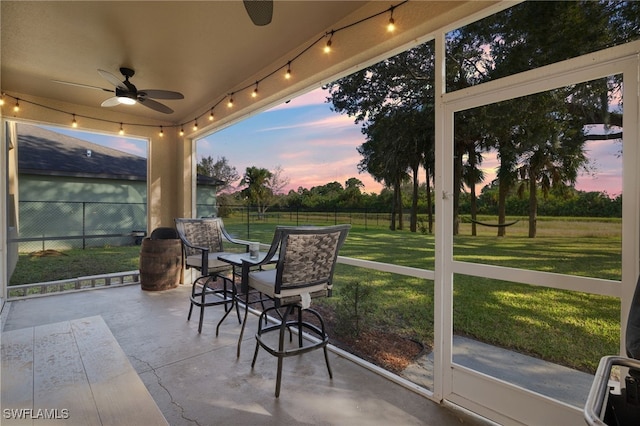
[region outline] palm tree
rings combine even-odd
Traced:
[[[272,174],[268,169],[253,167],[247,167],[240,184],[248,186],[241,191],[250,204],[254,205],[257,207],[259,218],[262,219],[268,207],[268,204],[273,194],[269,186]]]

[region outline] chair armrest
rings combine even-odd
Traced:
[[[183,245],[195,250],[201,251],[201,273],[204,277],[208,275],[208,260],[209,248],[205,247],[196,246],[187,242],[183,239],[181,239]]]
[[[265,256],[260,262],[254,262],[243,259],[242,261],[241,282],[241,293],[245,293],[249,291],[249,273],[252,268],[260,268],[264,265],[273,264],[273,258],[276,254],[278,246],[271,246],[269,251]]]
[[[224,239],[224,240],[230,243],[238,245],[244,245],[245,247],[245,252],[248,252],[250,243],[249,241],[234,238],[228,233],[224,227],[221,228]]]

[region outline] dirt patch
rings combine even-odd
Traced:
[[[340,335],[335,332],[336,319],[333,310],[327,307],[317,305],[312,307],[321,314],[325,323],[331,344],[394,373],[399,374],[420,356],[427,349],[421,343],[395,333],[372,329],[361,332],[357,339]]]
[[[68,256],[68,254],[55,250],[51,249],[47,249],[47,250],[38,251],[30,253],[29,257],[45,257],[64,256]]]

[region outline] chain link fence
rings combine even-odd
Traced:
[[[20,201],[19,206],[20,215],[18,237],[9,241],[19,243],[19,252],[31,252],[50,249],[61,250],[76,248],[82,249],[92,247],[117,246],[139,244],[146,234],[147,208],[146,203],[76,202]]]
[[[256,233],[260,234],[266,227],[270,229],[278,225],[302,226],[307,225],[325,226],[346,223],[366,229],[383,227],[388,228],[391,221],[391,213],[387,212],[364,208],[360,209],[349,209],[331,208],[327,209],[295,207],[291,208],[281,207],[270,207],[266,212],[260,212],[256,206],[236,205],[223,205],[213,209],[209,206],[198,204],[197,209],[199,217],[211,216],[199,213],[209,211],[216,211],[218,216],[223,217],[226,229],[233,229],[234,236],[241,239],[249,239],[254,238]],[[409,227],[409,213],[404,213],[405,226]]]

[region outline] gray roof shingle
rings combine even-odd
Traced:
[[[147,159],[138,156],[69,136],[36,126],[19,122],[17,126],[18,140],[18,171],[22,174],[37,174],[41,175],[134,180],[146,180],[147,168]]]

